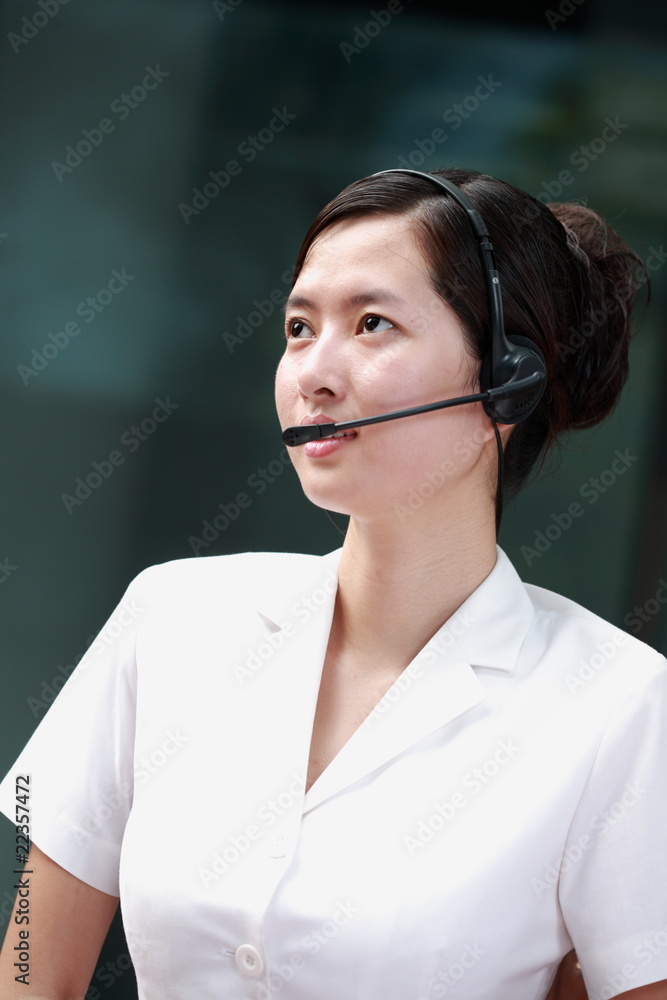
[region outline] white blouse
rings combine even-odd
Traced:
[[[30,774],[32,838],[41,850],[80,879],[119,898],[141,1000],[337,1000],[354,996],[367,1000],[543,1000],[562,956],[575,946],[591,1000],[602,1000],[667,977],[667,662],[660,654],[563,597],[522,582],[501,549],[491,574],[413,660],[307,793],[304,785],[317,696],[333,611],[340,549],[325,556],[254,553],[174,561],[140,573],[0,786],[0,809],[14,819],[16,774]]]

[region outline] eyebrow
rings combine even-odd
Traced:
[[[342,309],[347,309],[357,306],[371,303],[399,305],[405,305],[405,301],[402,297],[387,289],[370,289],[344,298],[341,302]],[[301,295],[293,295],[288,298],[284,306],[285,313],[292,308],[305,308],[317,310],[317,305],[313,300]]]

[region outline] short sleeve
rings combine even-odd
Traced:
[[[580,963],[589,995],[605,999],[667,978],[667,660],[646,648],[646,654],[628,668],[636,667],[613,709],[571,827],[561,867],[560,898],[563,915]]]
[[[29,775],[30,838],[42,852],[79,879],[108,894],[119,896],[119,862],[122,839],[133,796],[136,678],[135,644],[138,625],[144,610],[137,598],[137,578],[128,588],[125,595],[64,686],[0,786],[0,810],[14,822],[16,811],[16,775]]]

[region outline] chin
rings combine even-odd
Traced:
[[[318,489],[314,487],[306,488],[302,486],[304,494],[311,503],[316,506],[329,511],[343,515],[350,516],[354,515],[354,505],[351,501],[347,490],[345,496],[341,496],[341,491]]]
[[[405,493],[397,494],[395,481],[384,490],[377,486],[369,490],[369,475],[364,475],[362,483],[355,483],[350,477],[343,481],[325,483],[310,481],[301,483],[304,494],[311,503],[326,510],[360,520],[372,520],[378,517],[386,517],[388,511],[395,518],[395,506],[404,499],[409,487],[405,487]]]

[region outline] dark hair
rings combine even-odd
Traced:
[[[631,309],[637,289],[649,279],[642,261],[594,210],[573,202],[545,204],[504,181],[471,170],[449,169],[431,172],[452,181],[470,197],[486,223],[496,253],[507,333],[531,338],[543,352],[547,368],[547,388],[535,413],[514,427],[505,450],[504,496],[516,494],[538,460],[565,430],[594,426],[613,410],[627,377]],[[488,305],[476,241],[462,207],[424,178],[399,172],[366,177],[349,185],[318,214],[306,235],[295,264],[295,282],[311,246],[323,231],[341,220],[378,215],[405,215],[412,221],[417,240],[431,267],[431,281],[436,291],[458,314],[472,355],[479,360],[488,352]]]

